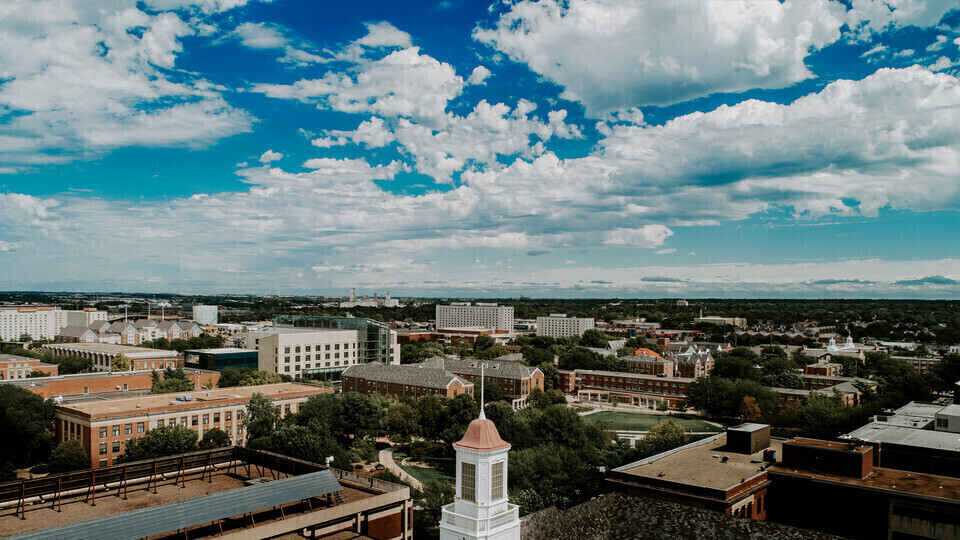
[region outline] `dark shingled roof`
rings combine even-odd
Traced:
[[[529,378],[538,368],[528,366],[518,362],[497,360],[481,360],[473,358],[459,359],[436,356],[421,362],[424,366],[444,369],[453,373],[462,374],[466,376],[481,376],[481,363],[484,367],[484,375],[491,377],[515,379]]]
[[[441,389],[446,389],[452,381],[458,380],[465,386],[473,386],[473,384],[445,370],[420,364],[406,365],[392,365],[373,362],[372,363],[352,365],[343,372],[342,377],[355,377],[374,381]]]

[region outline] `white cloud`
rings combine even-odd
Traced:
[[[603,244],[607,245],[626,246],[643,247],[647,248],[661,246],[673,232],[668,228],[662,225],[647,225],[637,229],[631,229],[619,228],[609,232],[607,234]]]
[[[872,34],[901,27],[914,26],[923,28],[936,25],[945,14],[956,7],[955,3],[947,1],[931,0],[853,0],[851,8],[846,15],[848,25],[865,38]]]
[[[16,112],[0,129],[0,165],[14,168],[44,161],[63,161],[123,146],[203,146],[223,137],[250,130],[253,119],[245,112],[231,107],[219,96],[222,89],[202,79],[175,70],[175,62],[182,49],[181,39],[194,33],[194,29],[172,12],[149,14],[134,8],[135,2],[117,2],[118,11],[101,11],[88,2],[46,2],[41,0],[4,6],[1,16],[5,27],[0,37],[0,105]]]
[[[677,250],[674,248],[667,248],[669,249],[664,249],[658,250],[653,253],[657,254],[671,254],[676,252]]]
[[[485,80],[492,74],[490,70],[483,66],[477,66],[472,72],[470,76],[467,81],[467,85],[481,85],[485,84]]]
[[[738,92],[754,88],[783,88],[813,76],[803,61],[812,52],[837,40],[846,14],[841,3],[822,1],[785,2],[742,0],[735,2],[705,2],[701,0],[678,0],[667,2],[637,2],[630,0],[596,0],[566,3],[555,0],[536,2],[524,0],[512,4],[493,29],[476,29],[473,36],[563,87],[563,98],[583,102],[589,116],[602,117],[611,112],[641,105],[668,105],[719,92]]]
[[[287,39],[279,29],[275,26],[262,23],[255,23],[247,22],[238,26],[234,31],[243,46],[255,49],[274,49],[283,48],[287,43]]]
[[[283,158],[283,154],[272,150],[268,150],[262,154],[259,159],[260,162],[266,164]]]

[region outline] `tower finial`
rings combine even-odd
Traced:
[[[484,409],[484,385],[485,381],[484,374],[484,369],[485,365],[481,362],[480,364],[481,368],[481,405],[480,409],[479,419],[486,419]]]

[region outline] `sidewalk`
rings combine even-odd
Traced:
[[[422,491],[423,490],[423,486],[421,482],[407,473],[400,467],[396,463],[393,458],[393,448],[387,448],[380,451],[379,456],[379,461],[390,471],[415,488]]]

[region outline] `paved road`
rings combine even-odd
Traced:
[[[415,488],[423,491],[423,486],[421,482],[407,473],[400,467],[396,463],[393,458],[393,448],[387,448],[380,451],[379,456],[380,463],[384,465],[386,469],[392,472]]]

